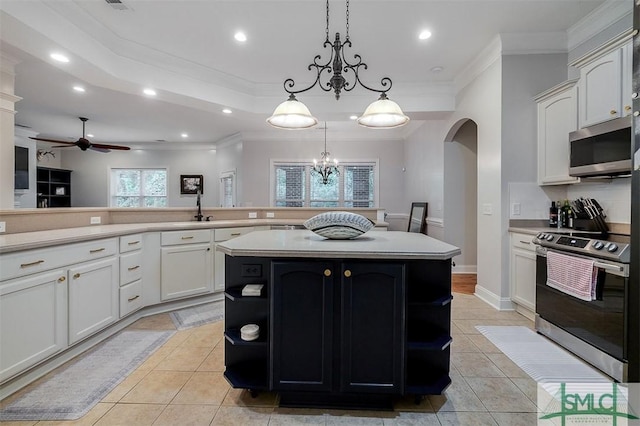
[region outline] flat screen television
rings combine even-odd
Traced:
[[[15,182],[14,189],[29,189],[29,148],[17,146],[15,146],[15,163],[14,182]]]

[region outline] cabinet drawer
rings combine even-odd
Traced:
[[[140,251],[126,254],[120,256],[120,286],[130,283],[137,280],[141,279],[142,275],[142,252]]]
[[[535,252],[535,245],[532,241],[535,236],[530,234],[512,233],[511,236],[511,243],[513,248],[519,248],[530,251]]]
[[[199,243],[208,243],[211,239],[211,230],[185,230],[183,231],[170,231],[161,233],[161,245],[164,246],[188,244]]]
[[[90,260],[102,258],[116,254],[118,249],[118,242],[117,238],[112,238],[80,243],[72,244],[6,254],[0,256],[0,280],[5,280],[17,277],[29,275],[34,273],[46,271],[51,269],[68,265],[81,263]]]
[[[246,234],[253,231],[255,229],[252,227],[235,227],[237,228],[232,228],[214,229],[214,239],[217,243],[217,241],[226,241],[233,238]]]
[[[142,238],[142,234],[134,234],[120,237],[120,253],[123,253],[141,249],[143,242]]]
[[[120,288],[120,318],[121,318],[143,307],[142,281],[138,280]]]

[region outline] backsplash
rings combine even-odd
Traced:
[[[606,221],[612,223],[622,223],[629,224],[631,220],[631,178],[617,178],[600,181],[592,181],[571,185],[547,186],[542,187],[534,182],[514,182],[509,184],[509,204],[511,220],[526,219],[548,219],[550,205],[552,201],[568,199],[572,200],[581,197],[595,198],[602,206],[607,216]],[[515,214],[518,203],[520,211],[519,215]]]

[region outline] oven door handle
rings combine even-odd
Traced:
[[[614,265],[597,262],[595,262],[594,265],[595,267],[607,270],[621,272],[625,269],[623,267],[618,265]]]

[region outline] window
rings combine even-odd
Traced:
[[[165,169],[111,169],[111,207],[167,207],[167,173]]]
[[[323,184],[321,178],[311,172],[311,165],[306,163],[279,161],[274,161],[272,169],[273,193],[273,205],[277,207],[348,207],[363,208],[376,206],[377,182],[376,174],[377,168],[377,161],[357,162],[345,162],[339,166],[340,176],[331,176],[327,184]]]
[[[227,172],[223,172],[220,176],[220,193],[221,207],[235,207],[235,197],[235,171],[231,171]]]

